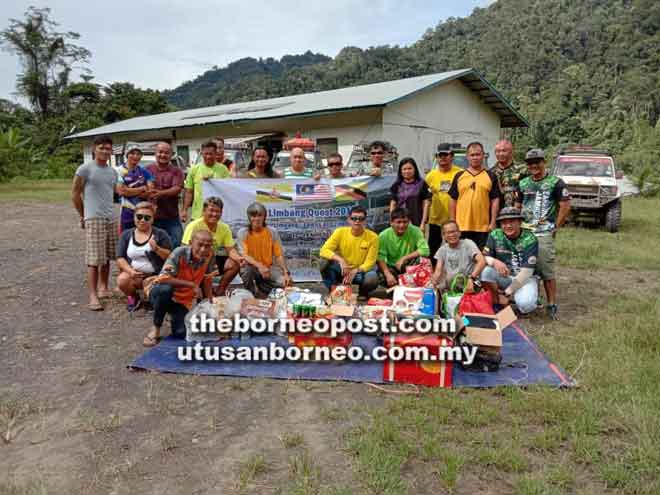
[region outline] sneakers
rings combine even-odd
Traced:
[[[555,304],[550,304],[546,306],[546,313],[548,317],[552,320],[558,320],[557,311],[557,305]]]
[[[142,304],[140,298],[136,296],[128,296],[127,301],[127,309],[130,314],[140,308],[141,304]]]

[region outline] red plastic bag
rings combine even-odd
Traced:
[[[421,258],[418,264],[406,267],[405,273],[399,276],[399,284],[409,287],[425,287],[429,282],[433,272],[433,268],[429,259],[427,258]]]
[[[462,315],[466,313],[477,313],[493,315],[495,314],[491,293],[487,290],[481,290],[480,292],[472,293],[464,293],[458,307],[458,314]]]

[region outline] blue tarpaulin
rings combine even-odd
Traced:
[[[170,337],[135,359],[129,368],[174,373],[252,377],[266,377],[284,379],[327,380],[383,383],[383,362],[308,362],[184,361],[178,360],[178,347],[192,344]],[[522,386],[534,384],[545,384],[553,386],[574,386],[575,382],[560,368],[549,360],[536,344],[518,324],[514,323],[503,331],[503,363],[497,372],[465,371],[457,363],[454,367],[453,386],[479,388],[507,385]],[[203,345],[232,346],[263,346],[273,342],[285,347],[290,345],[285,337],[274,336],[260,336],[242,340],[229,340]],[[355,335],[352,344],[361,347],[367,352],[380,343],[380,339]]]

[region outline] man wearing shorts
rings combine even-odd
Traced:
[[[109,160],[112,154],[112,139],[108,136],[99,136],[94,141],[94,159],[79,166],[75,173],[72,192],[72,199],[74,206],[80,217],[80,225],[86,232],[86,244],[85,259],[87,267],[87,279],[89,291],[89,310],[98,311],[104,309],[98,298],[110,295],[108,284],[110,260],[114,260],[118,235],[117,221],[114,217],[113,196],[117,186],[118,174],[110,165]]]
[[[566,184],[558,177],[547,173],[545,166],[545,158],[544,151],[540,149],[533,149],[527,152],[525,160],[528,166],[529,176],[520,182],[520,193],[522,200],[522,214],[524,218],[523,227],[528,228],[534,233],[538,240],[539,247],[537,271],[543,281],[547,301],[546,312],[551,319],[557,320],[557,313],[556,294],[557,290],[554,266],[555,262],[555,248],[554,241],[557,230],[561,228],[565,222],[570,211],[570,195]]]

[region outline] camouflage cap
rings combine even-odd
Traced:
[[[545,160],[545,154],[543,150],[541,149],[531,149],[526,153],[525,160],[526,161],[535,160],[540,159]]]
[[[513,207],[505,207],[500,211],[498,216],[497,216],[496,220],[499,221],[506,219],[522,219],[524,218],[522,214],[520,209]]]

